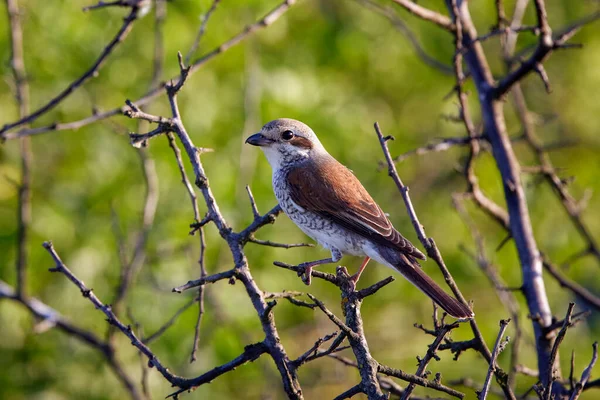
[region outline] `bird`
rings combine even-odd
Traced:
[[[395,229],[387,216],[351,171],[329,154],[311,128],[298,120],[283,118],[270,121],[262,127],[261,131],[248,137],[245,143],[260,147],[272,169],[272,182],[274,193],[282,209],[303,232],[331,252],[332,257],[298,264],[299,270],[303,270],[303,280],[309,286],[312,268],[319,265],[338,262],[344,254],[365,257],[358,271],[349,278],[356,284],[368,262],[372,259],[398,272],[435,302],[448,314],[458,319],[468,319],[474,316],[470,308],[449,295],[424,272],[417,260],[426,260],[425,255]]]

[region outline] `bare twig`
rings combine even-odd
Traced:
[[[502,340],[502,338],[510,321],[510,319],[506,320],[500,320],[500,328],[493,350],[489,368],[486,377],[482,390],[478,394],[478,400],[486,400],[489,390],[492,376],[496,367],[496,361],[499,354],[504,348]]]
[[[198,49],[200,44],[200,42],[205,33],[208,22],[214,11],[215,11],[221,0],[213,0],[211,5],[207,12],[201,17],[201,23],[192,45],[185,58],[185,63],[189,64],[192,56],[194,56]]]
[[[569,327],[571,327],[571,320],[575,304],[576,303],[570,303],[562,327],[556,336],[550,356],[549,362],[550,368],[545,369],[547,374],[544,380],[540,373],[540,380],[543,382],[547,382],[544,388],[544,398],[548,400],[550,399],[553,392],[552,386],[559,377],[555,375],[556,371],[554,368],[556,358],[558,354],[559,347],[563,340]]]
[[[189,196],[191,201],[194,217],[195,222],[200,222],[200,212],[198,207],[197,196],[191,183],[186,173],[183,163],[181,152],[175,141],[175,139],[172,133],[168,131],[167,136],[169,144],[175,156],[176,161],[181,175],[181,180],[184,185]]]
[[[146,337],[142,337],[142,342],[147,345],[149,344],[161,336],[168,329],[176,322],[179,316],[193,305],[197,300],[197,298],[193,298],[186,303],[177,310],[174,315],[159,328],[155,332],[151,334]]]
[[[592,293],[588,290],[582,286],[564,276],[560,271],[559,268],[554,265],[548,260],[544,258],[543,265],[545,270],[552,276],[556,279],[561,286],[569,289],[576,295],[580,297],[585,301],[598,310],[600,310],[600,297]]]
[[[448,394],[452,396],[460,399],[464,398],[465,394],[458,391],[448,387],[442,384],[435,380],[432,381],[418,376],[405,373],[403,371],[386,366],[382,365],[379,365],[378,372],[388,376],[395,377],[408,382],[414,383],[420,386],[433,388],[434,389]]]
[[[539,368],[542,376],[549,367],[548,362],[554,338],[542,335],[543,328],[551,324],[552,317],[542,275],[542,262],[533,232],[524,190],[521,182],[519,164],[515,155],[507,132],[502,103],[494,93],[495,82],[480,43],[474,41],[477,37],[477,32],[470,15],[468,3],[463,1],[457,6],[457,2],[453,0],[454,8],[449,4],[450,11],[459,17],[463,27],[462,43],[467,50],[464,57],[476,87],[481,110],[484,129],[492,147],[492,153],[502,177],[504,194],[509,214],[510,231],[517,248],[523,276],[523,289],[531,315],[541,316],[533,322]]]
[[[268,240],[260,240],[255,238],[251,236],[248,241],[255,244],[259,245],[272,247],[283,248],[287,249],[301,247],[314,247],[314,244],[308,243],[295,243],[289,244],[273,242]]]
[[[571,396],[569,400],[574,400],[578,399],[590,378],[592,370],[598,358],[598,342],[593,342],[593,353],[591,361],[582,373],[581,379],[576,384],[572,392]]]
[[[124,20],[123,24],[115,36],[104,49],[99,57],[87,71],[74,81],[65,89],[44,105],[32,113],[14,122],[6,124],[0,129],[0,139],[7,139],[12,138],[5,134],[8,130],[31,122],[55,107],[63,101],[68,96],[88,80],[95,76],[115,47],[123,41],[131,30],[132,26],[138,15],[138,9],[137,5],[132,5],[130,13]]]
[[[17,292],[20,297],[26,296],[27,290],[28,246],[29,229],[31,222],[31,174],[32,154],[30,138],[21,138],[20,143],[21,165],[21,179],[18,185],[17,239],[17,255],[16,260]],[[17,103],[19,112],[19,118],[24,118],[29,112],[29,88],[23,54],[23,38],[19,8],[16,0],[6,0],[8,17],[10,26],[10,42],[11,56],[10,63],[15,83],[15,99]]]
[[[477,254],[471,254],[464,248],[462,249],[476,261],[495,289],[497,295],[501,302],[509,312],[515,329],[515,334],[512,341],[511,362],[511,367],[508,376],[508,383],[511,388],[514,388],[516,368],[519,361],[520,347],[522,332],[519,313],[519,304],[513,292],[503,289],[508,287],[498,272],[498,270],[488,259],[485,253],[483,238],[476,225],[467,212],[462,201],[462,197],[455,195],[453,197],[453,203],[458,212],[462,217],[464,222],[468,225],[470,231],[476,244]]]
[[[207,283],[234,277],[243,284],[256,311],[266,337],[262,343],[275,363],[280,374],[284,389],[289,398],[296,399],[302,399],[302,394],[296,371],[293,367],[281,343],[272,312],[276,302],[267,303],[262,292],[253,280],[243,248],[248,241],[251,234],[262,226],[273,221],[276,215],[280,212],[280,208],[276,207],[262,217],[256,219],[241,232],[237,233],[232,230],[221,213],[211,189],[209,182],[200,158],[201,151],[193,143],[184,126],[177,101],[177,95],[183,86],[192,68],[184,66],[182,55],[178,54],[180,73],[179,78],[166,85],[165,89],[168,96],[172,117],[168,118],[149,115],[140,112],[138,107],[130,103],[131,113],[127,116],[150,120],[163,125],[166,131],[171,131],[175,134],[183,146],[194,171],[195,183],[202,194],[208,210],[208,220],[213,222],[222,238],[227,242],[234,261],[234,269],[193,281],[172,290],[178,292]],[[271,15],[275,20],[289,5],[291,1],[282,6],[278,7],[279,12]],[[271,21],[263,21],[268,25]],[[239,41],[245,36],[241,34]]]
[[[417,38],[415,34],[393,10],[389,7],[385,7],[371,0],[356,0],[361,4],[387,18],[398,31],[409,41],[415,52],[425,64],[445,74],[452,74],[452,68],[444,63],[439,61],[427,53]]]
[[[437,335],[434,341],[428,348],[426,355],[419,361],[419,365],[415,374],[417,376],[423,377],[425,375],[426,369],[428,365],[431,360],[437,357],[436,353],[448,333],[454,328],[458,327],[458,323],[453,323],[455,324],[444,325],[438,330]],[[411,382],[402,393],[401,400],[408,400],[417,384]]]
[[[360,384],[357,384],[334,398],[334,400],[342,400],[351,398],[357,394],[365,392],[362,389]]]
[[[198,349],[200,336],[200,328],[205,309],[204,303],[205,295],[205,289],[204,285],[198,286],[198,295],[197,299],[199,304],[198,317],[196,322],[192,350],[190,358],[190,362],[196,361],[196,354]],[[200,269],[200,278],[205,278],[207,274],[205,263],[205,259],[206,245],[204,232],[203,228],[199,228],[200,248],[200,256],[198,262]]]
[[[477,140],[481,140],[481,137],[477,137],[473,138],[469,137],[458,137],[454,138],[446,138],[438,140],[421,147],[408,151],[393,158],[394,163],[399,163],[410,157],[414,155],[423,155],[432,152],[440,152],[448,150],[455,147],[460,146],[470,145],[472,141]]]
[[[0,280],[0,298],[5,298],[15,300],[27,308],[34,316],[42,321],[45,325],[44,330],[55,327],[98,350],[104,354],[112,356],[112,348],[93,333],[80,328],[71,322],[67,320],[57,311],[34,297],[23,298],[18,295],[17,291],[5,282]]]
[[[172,291],[178,293],[182,293],[183,291],[209,283],[213,283],[217,282],[221,280],[233,278],[236,274],[234,269],[202,277],[196,280],[190,281],[183,285],[173,288]]]
[[[296,3],[296,0],[285,0],[268,13],[262,18],[254,23],[246,27],[239,33],[230,39],[220,44],[218,47],[197,59],[190,66],[190,74],[194,73],[208,62],[235,46],[256,32],[271,25],[287,11],[292,6]],[[5,125],[0,131],[0,139],[5,140],[15,139],[20,137],[40,134],[55,131],[78,129],[89,124],[120,114],[124,114],[128,110],[128,106],[124,106],[101,112],[97,112],[90,116],[80,120],[62,123],[55,123],[42,127],[21,129],[15,132],[7,132],[15,127],[29,121],[17,121],[18,125],[16,123]],[[162,84],[150,90],[143,96],[133,102],[139,106],[146,105],[165,92],[164,91],[166,84]],[[178,79],[176,76],[170,80]]]
[[[416,3],[409,0],[392,0],[397,4],[402,7],[409,12],[420,18],[424,20],[429,21],[442,28],[448,31],[454,31],[455,27],[451,20],[447,17],[443,15],[419,5]]]
[[[530,73],[540,69],[542,64],[554,50],[558,49],[565,46],[567,41],[583,26],[595,21],[600,18],[600,12],[597,12],[575,23],[562,33],[553,39],[552,32],[548,24],[546,12],[543,0],[536,0],[535,2],[538,21],[538,26],[540,30],[540,38],[537,46],[533,54],[516,69],[503,78],[494,88],[492,94],[494,98],[499,99],[509,91],[514,84],[518,82]]]
[[[138,234],[131,260],[127,265],[123,266],[120,282],[112,305],[116,314],[120,314],[121,304],[125,301],[129,289],[135,276],[144,263],[146,258],[146,246],[149,234],[153,224],[158,202],[158,179],[154,162],[144,149],[140,149],[139,154],[143,169],[144,180],[146,187],[146,191],[140,233]]]
[[[45,242],[44,247],[54,259],[55,267],[50,269],[51,272],[58,272],[63,274],[78,287],[84,297],[88,299],[96,308],[105,314],[109,323],[114,326],[129,338],[133,346],[137,348],[148,358],[150,367],[154,367],[161,373],[163,377],[173,385],[181,389],[172,395],[195,388],[204,383],[210,382],[219,376],[237,367],[250,361],[253,361],[268,351],[268,348],[263,342],[252,345],[246,346],[244,353],[233,360],[221,366],[215,368],[195,378],[187,379],[173,374],[164,366],[153,352],[136,336],[131,327],[123,324],[113,312],[110,306],[103,304],[93,292],[66,267],[54,249],[51,243]]]

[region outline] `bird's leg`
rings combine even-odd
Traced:
[[[334,263],[338,261],[343,257],[340,251],[333,249],[335,250],[331,250],[332,257],[325,259],[318,260],[306,262],[299,264],[298,267],[304,269],[303,273],[299,272],[299,276],[302,276],[302,280],[306,285],[310,285],[311,281],[312,271],[313,267],[324,264]]]
[[[357,273],[356,273],[350,277],[350,280],[354,282],[355,286],[358,281],[363,271],[370,260],[370,257],[366,256],[364,260]]]

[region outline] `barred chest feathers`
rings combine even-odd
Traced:
[[[291,168],[282,168],[273,171],[273,175],[272,182],[275,195],[281,207],[288,217],[306,234],[328,250],[338,250],[344,253],[361,256],[365,254],[363,250],[365,240],[361,237],[332,222],[333,221],[324,218],[317,214],[304,209],[293,201],[290,195],[290,191],[287,185],[287,175]]]

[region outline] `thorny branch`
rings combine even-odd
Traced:
[[[96,75],[99,70],[117,45],[121,43],[127,36],[131,30],[134,22],[137,18],[138,14],[138,7],[137,3],[132,3],[130,12],[125,18],[123,24],[115,36],[104,49],[99,57],[89,69],[60,93],[41,107],[32,113],[12,123],[5,124],[0,130],[0,139],[10,139],[5,133],[14,128],[32,122],[58,105],[68,96],[80,87],[87,81]]]
[[[424,229],[418,219],[412,203],[410,199],[408,187],[403,184],[398,174],[387,144],[393,137],[389,136],[384,136],[378,124],[375,122],[375,130],[377,135],[388,166],[388,173],[395,183],[402,196],[409,214],[411,221],[419,239],[427,251],[428,256],[434,260],[442,272],[447,283],[455,295],[464,304],[468,304],[460,291],[447,268],[443,259],[433,239],[426,236]],[[488,363],[492,362],[492,354],[486,344],[474,318],[469,320],[476,344],[473,348],[480,352]],[[503,383],[502,388],[507,398],[515,399],[511,388]],[[499,382],[503,382],[504,371],[497,366],[494,370]]]
[[[500,320],[500,329],[493,349],[492,356],[489,369],[482,389],[478,396],[479,400],[485,400],[489,391],[492,376],[494,372],[497,358],[500,352],[502,352],[507,342],[502,342],[502,338],[510,321],[511,320]]]
[[[455,66],[457,84],[455,88],[460,104],[460,114],[470,138],[474,138],[477,134],[468,111],[465,94],[461,89],[465,76],[462,72],[463,56],[475,85],[482,113],[482,119],[485,135],[483,139],[489,142],[495,160],[502,176],[508,212],[485,196],[478,185],[474,167],[474,160],[479,152],[479,141],[470,140],[471,150],[465,169],[465,176],[469,185],[467,194],[477,205],[509,231],[510,236],[516,243],[523,273],[523,285],[521,289],[526,298],[533,319],[542,387],[551,387],[551,371],[559,371],[554,364],[556,357],[551,355],[554,343],[554,330],[547,329],[551,326],[551,314],[541,275],[542,265],[564,286],[592,300],[593,305],[596,296],[562,276],[547,260],[543,261],[532,233],[528,210],[519,176],[520,166],[513,151],[506,129],[501,98],[512,89],[515,94],[517,110],[524,128],[524,137],[538,158],[541,172],[557,193],[574,224],[588,244],[582,255],[591,254],[598,258],[596,243],[581,219],[579,204],[567,193],[565,183],[558,176],[544,148],[533,134],[533,129],[519,84],[522,79],[531,72],[537,72],[549,90],[549,79],[542,64],[554,50],[568,46],[566,42],[584,25],[599,18],[598,12],[577,22],[556,36],[552,34],[543,0],[535,0],[534,5],[538,25],[531,30],[539,37],[538,44],[530,57],[497,82],[492,78],[487,59],[480,44],[482,36],[478,36],[469,13],[469,5],[465,0],[446,1],[452,20],[456,39]],[[524,30],[520,25],[527,1],[518,1],[509,30],[505,30],[507,40],[503,42],[505,59],[509,61],[515,46],[517,33]],[[497,29],[501,33],[507,23],[502,1],[497,1]],[[564,395],[565,390],[558,384],[553,387],[554,395]],[[425,147],[409,154],[421,154],[429,150]],[[425,20],[438,24],[427,17],[419,16]]]
[[[286,0],[267,13],[263,18],[252,24],[247,26],[239,33],[204,55],[193,61],[190,65],[190,69],[189,73],[193,74],[208,62],[232,48],[256,32],[271,25],[287,11],[292,6],[296,3],[296,0]],[[0,140],[10,140],[25,136],[35,135],[49,132],[65,130],[74,130],[90,124],[116,115],[123,114],[129,109],[128,105],[101,112],[96,112],[92,115],[83,119],[69,122],[55,123],[45,126],[33,128],[29,128],[8,132],[24,122],[18,121],[14,123],[5,125],[0,131]],[[162,83],[150,90],[140,98],[132,102],[139,107],[148,104],[160,95],[164,93],[166,83]],[[170,80],[176,80],[179,78],[175,77]]]
[[[143,97],[120,108],[96,113],[82,120],[34,128],[26,126],[55,107],[97,73],[116,46],[125,39],[138,15],[142,2],[101,2],[89,8],[119,6],[132,8],[121,28],[90,69],[55,97],[33,113],[28,113],[27,84],[22,58],[19,21],[14,0],[7,0],[11,25],[12,63],[20,109],[19,120],[5,125],[0,131],[0,139],[21,138],[23,159],[20,208],[23,234],[19,235],[16,291],[0,280],[0,296],[23,304],[34,315],[43,320],[35,329],[48,329],[55,326],[102,352],[113,370],[133,398],[144,398],[117,360],[110,341],[105,341],[67,321],[59,313],[32,297],[26,297],[26,243],[30,154],[27,136],[44,132],[73,129],[119,114],[158,124],[157,128],[145,134],[131,134],[132,143],[145,146],[150,138],[163,134],[167,136],[193,207],[194,221],[192,233],[200,232],[200,277],[172,290],[178,292],[197,287],[198,294],[155,333],[141,341],[131,327],[122,323],[110,306],[104,304],[64,264],[50,243],[43,244],[56,263],[52,271],[62,273],[79,288],[84,296],[106,315],[110,324],[126,335],[157,370],[178,389],[172,396],[197,387],[266,353],[273,359],[288,397],[302,399],[302,393],[296,370],[306,363],[328,355],[359,369],[361,381],[336,398],[347,398],[363,392],[371,399],[387,398],[384,391],[398,394],[407,399],[416,385],[427,387],[461,398],[465,395],[441,384],[439,377],[431,381],[422,376],[438,350],[475,349],[489,362],[489,372],[479,398],[486,398],[493,373],[507,398],[514,398],[510,384],[506,385],[505,374],[495,361],[503,346],[501,341],[507,322],[502,325],[492,353],[486,345],[474,319],[469,322],[475,338],[462,342],[453,342],[446,336],[457,324],[439,326],[434,318],[434,340],[414,375],[380,364],[371,355],[364,333],[360,307],[364,298],[375,293],[394,279],[388,278],[368,288],[357,291],[344,268],[338,268],[336,275],[312,270],[312,275],[334,284],[340,289],[345,320],[341,320],[314,296],[308,295],[313,303],[297,299],[298,292],[267,293],[259,289],[252,277],[243,248],[248,243],[290,248],[298,247],[255,239],[254,234],[260,227],[273,222],[281,210],[278,206],[261,216],[249,191],[254,220],[238,233],[230,227],[219,210],[199,156],[208,150],[194,146],[186,131],[177,105],[177,96],[189,75],[210,60],[279,18],[295,1],[289,0],[282,3],[260,20],[217,48],[185,67],[180,54],[180,75],[167,83],[159,83],[159,71],[155,73],[150,90]],[[534,27],[519,26],[517,12],[509,27],[501,0],[496,1],[497,23],[489,34],[478,36],[470,18],[467,2],[459,0],[447,1],[450,18],[410,1],[392,0],[411,13],[438,26],[455,35],[456,47],[453,66],[457,81],[454,91],[458,94],[460,116],[468,133],[468,137],[447,139],[408,153],[404,156],[445,150],[452,146],[469,145],[470,153],[465,172],[469,188],[468,194],[484,210],[509,231],[517,244],[525,283],[535,274],[541,275],[539,266],[541,258],[532,235],[527,207],[519,177],[520,167],[513,153],[504,123],[500,99],[510,91],[516,94],[517,108],[524,127],[524,139],[537,155],[541,173],[555,190],[568,214],[588,246],[582,254],[591,254],[600,259],[596,242],[580,216],[584,204],[573,199],[531,128],[519,83],[529,72],[536,72],[549,90],[549,79],[542,64],[554,50],[568,46],[566,42],[584,25],[599,18],[600,12],[576,23],[557,35],[552,35],[543,0],[534,1],[538,24]],[[195,378],[182,378],[169,372],[146,345],[172,325],[179,313],[198,301],[199,311],[192,355],[193,362],[198,344],[200,322],[204,311],[203,302],[204,286],[222,280],[242,282],[257,313],[265,336],[261,342],[247,346],[238,357]],[[536,390],[548,399],[554,393],[565,394],[558,368],[554,368],[559,346],[567,330],[576,320],[572,304],[554,340],[559,322],[547,323],[551,315],[544,301],[543,281],[538,281],[529,288],[524,284],[522,289],[527,298],[536,331],[540,384]],[[294,361],[289,359],[278,336],[273,313],[280,297],[300,306],[319,309],[341,330],[318,339],[312,347]],[[532,55],[496,83],[492,78],[480,42],[497,35],[514,47],[517,32],[531,31],[540,38]],[[474,163],[482,145],[489,145],[502,173],[508,212],[484,196],[478,186]],[[457,298],[467,304],[453,280],[433,240],[427,237],[417,218],[406,187],[399,178],[387,146],[387,141],[376,123],[376,129],[391,175],[402,195],[416,231],[429,256],[436,261]],[[235,259],[233,269],[208,275],[204,263],[204,225],[214,223]],[[131,264],[123,272],[132,274],[144,260],[144,245],[156,205],[152,194],[152,168],[142,154],[148,187],[143,217],[143,227]],[[470,77],[474,80],[483,114],[484,134],[478,133],[468,111],[467,96],[461,85]],[[598,297],[565,278],[548,260],[543,259],[544,267],[563,285],[600,308]],[[578,383],[571,379],[570,399],[575,399],[586,389],[600,385],[595,381],[590,382],[591,370],[598,356],[595,342],[591,361]],[[194,180],[209,211],[201,220],[195,191],[187,176],[177,140],[183,145],[194,172]],[[167,91],[172,117],[166,118],[146,113],[142,108],[162,93]],[[200,26],[196,40],[186,59],[192,56],[219,1],[214,0]],[[125,288],[115,302],[115,308],[122,301],[132,277],[126,276],[121,283]],[[348,360],[336,354],[347,347],[352,350],[357,361]],[[383,374],[405,380],[410,384],[403,390]],[[397,25],[403,23],[386,9],[378,8]],[[408,30],[408,35],[422,58],[428,60]],[[497,290],[503,290],[491,272],[489,276]],[[469,68],[468,75],[462,72],[463,57]],[[293,265],[274,263],[281,267],[297,271]],[[511,56],[513,50],[506,50],[506,60]],[[331,340],[326,351],[319,348]],[[341,346],[346,339],[350,346]]]

